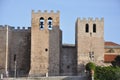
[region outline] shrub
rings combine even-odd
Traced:
[[[97,66],[95,70],[95,74],[94,77],[95,75],[95,80],[120,80],[120,68],[118,67],[114,67],[110,66],[104,67]]]
[[[88,71],[95,70],[95,66],[96,67],[94,63],[90,62],[86,64],[86,70]]]

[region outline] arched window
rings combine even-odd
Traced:
[[[44,28],[44,18],[42,16],[40,19],[40,29],[43,30]]]
[[[48,19],[48,29],[51,30],[52,30],[52,18],[50,16]]]
[[[86,24],[85,29],[85,30],[88,34],[89,30],[89,24]]]
[[[93,32],[96,33],[96,24],[93,24]]]

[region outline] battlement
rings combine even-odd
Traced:
[[[36,13],[33,9],[32,12],[32,18],[35,17],[44,17],[44,19],[47,18],[51,17],[54,18],[59,17],[60,13],[60,11],[55,12],[52,10],[48,12],[49,11],[45,10],[43,12],[40,10],[39,9]]]
[[[15,30],[22,31],[31,30],[31,27],[15,27],[7,25],[0,25],[0,30],[6,30],[8,26],[9,31],[10,30]]]
[[[47,10],[45,10],[43,12],[40,10],[39,9],[36,13],[33,9],[32,12],[32,14],[59,14],[60,12],[61,11],[54,12],[52,9],[49,13]]]
[[[31,30],[31,27],[16,27],[18,28],[14,27],[10,27],[11,30]]]
[[[87,21],[100,22],[104,22],[104,18],[103,17],[101,18],[96,18],[98,17],[94,18],[90,17],[88,18],[78,18],[78,20],[82,21],[86,21],[87,23]]]

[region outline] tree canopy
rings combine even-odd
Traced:
[[[115,60],[111,62],[114,67],[119,66],[120,68],[120,55],[118,55],[115,59]]]

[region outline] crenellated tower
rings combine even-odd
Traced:
[[[55,75],[59,75],[59,64],[60,48],[61,44],[60,42],[61,38],[60,37],[59,20],[59,16],[60,12],[59,11],[55,13],[56,12],[50,11],[52,12],[47,12],[46,10],[43,12],[41,12],[40,10],[37,12],[32,11],[32,19],[31,24],[32,28],[31,31],[31,69],[29,74],[31,75],[29,76],[41,76],[50,75],[48,76]]]
[[[91,61],[97,63],[95,64],[99,63],[99,64],[103,62],[104,56],[104,20],[103,18],[99,19],[97,17],[94,21],[92,18],[87,18],[89,19],[84,18],[82,19],[78,18],[76,22],[76,32],[75,37],[76,35],[76,39],[75,42],[76,40],[77,52],[77,63],[78,73],[81,73],[84,67],[83,67],[86,63]]]

